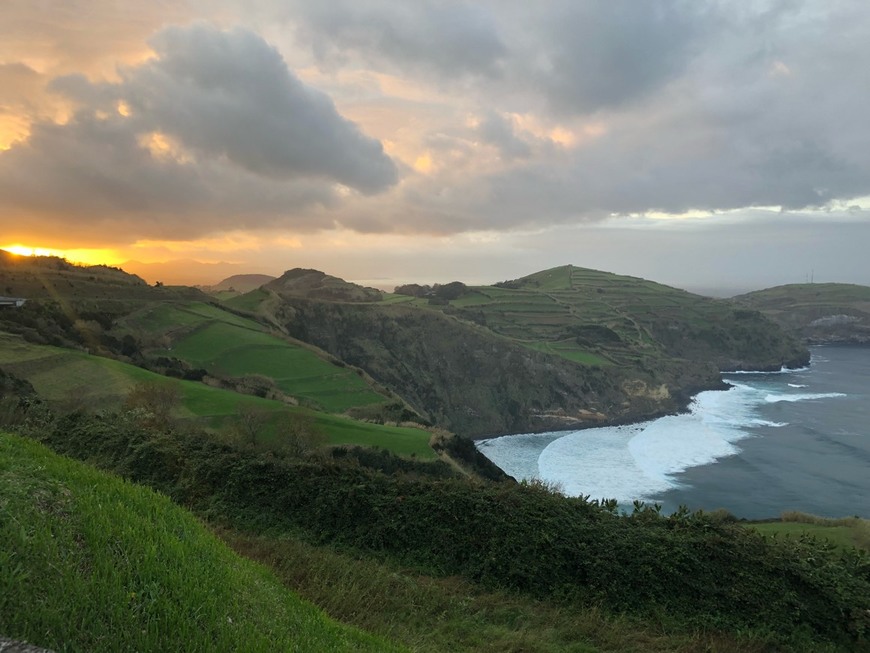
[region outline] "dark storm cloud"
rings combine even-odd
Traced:
[[[315,226],[302,210],[335,201],[333,186],[336,182],[366,194],[381,192],[397,182],[397,168],[377,140],[368,137],[338,113],[328,96],[303,84],[289,70],[279,53],[254,33],[240,29],[224,32],[202,24],[185,28],[171,27],[160,32],[151,41],[157,57],[121,71],[121,82],[93,84],[80,75],[55,79],[52,89],[69,97],[78,107],[69,123],[35,122],[29,139],[0,155],[0,208],[44,216],[80,216],[121,225],[133,218],[138,236],[191,237],[219,228],[248,227],[285,220],[296,227]],[[142,144],[156,132],[181,151],[151,152]],[[127,117],[117,111],[122,101]]]
[[[144,125],[168,133],[192,149],[209,157],[226,156],[230,161],[254,173],[277,177],[319,176],[329,178],[368,194],[381,191],[397,182],[397,170],[379,142],[363,135],[355,125],[340,117],[330,97],[301,83],[289,70],[281,55],[254,33],[239,28],[225,33],[204,24],[186,28],[173,27],[163,30],[151,42],[158,58],[128,72],[121,88],[128,103]]]
[[[644,97],[683,72],[694,54],[700,47],[711,18],[709,4],[701,0],[659,0],[648,2],[629,0],[587,1],[561,0],[547,5],[544,11],[536,11],[537,5],[528,5],[528,15],[521,14],[523,28],[532,30],[533,37],[517,52],[518,82],[524,82],[545,94],[552,108],[561,114],[586,113],[609,107],[617,107]]]

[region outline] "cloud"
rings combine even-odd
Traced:
[[[502,59],[508,51],[497,30],[493,13],[499,9],[481,3],[424,1],[408,3],[385,0],[337,0],[327,3],[295,2],[293,15],[299,37],[307,41],[321,60],[343,61],[351,51],[371,60],[392,62],[400,66],[427,70],[439,76],[448,76],[454,79],[463,77],[498,76]]]
[[[51,88],[76,102],[77,110],[66,125],[43,121],[32,124],[30,137],[0,155],[0,214],[30,213],[47,225],[75,219],[83,229],[158,237],[188,237],[231,226],[253,227],[280,222],[303,229],[332,225],[332,219],[310,209],[337,203],[336,183],[368,195],[380,192],[397,183],[397,168],[378,143],[340,115],[327,95],[305,85],[291,73],[280,54],[253,32],[241,29],[223,32],[202,23],[185,28],[171,27],[160,32],[151,40],[156,56],[142,64],[122,69],[119,82],[92,83],[80,75],[57,78]]]
[[[491,112],[477,125],[477,133],[483,141],[496,147],[504,159],[527,158],[532,154],[532,149],[528,141],[518,136],[516,128],[510,120],[499,114]]]
[[[518,73],[515,82],[537,89],[545,95],[551,108],[561,115],[582,114],[633,103],[654,92],[683,73],[700,46],[711,19],[711,4],[705,1],[661,0],[640,3],[633,0],[610,0],[606,2],[561,0],[549,4],[544,11],[538,11],[536,6],[528,4],[528,11],[520,14],[522,26],[533,35],[516,52]]]
[[[337,3],[296,2],[292,19],[298,32],[320,60],[343,66],[355,55],[370,64],[386,65],[415,74],[424,72],[440,85],[491,94],[526,106],[536,94],[557,114],[572,115],[633,102],[682,73],[702,41],[712,19],[714,3],[704,0],[659,0],[639,3],[633,0],[590,1],[558,0],[540,4],[495,1],[398,3],[385,0],[343,0]]]
[[[699,210],[718,212],[761,206],[824,209],[837,202],[870,195],[870,125],[864,116],[870,100],[870,9],[861,3],[796,0],[747,3],[736,0],[554,0],[537,4],[506,0],[339,0],[330,3],[266,0],[190,1],[185,12],[264,30],[274,47],[249,27],[221,31],[203,24],[166,28],[151,38],[152,58],[129,63],[108,75],[64,75],[50,86],[75,111],[64,125],[39,117],[29,139],[0,154],[0,223],[5,230],[19,215],[37,215],[47,234],[71,216],[92,232],[179,238],[237,226],[314,230],[338,225],[366,233],[436,234],[533,229],[601,221],[612,215]],[[73,32],[60,28],[61,42]]]
[[[612,214],[732,210],[746,207],[777,206],[787,211],[825,208],[834,201],[870,196],[870,125],[864,115],[870,100],[870,42],[863,36],[870,27],[870,9],[861,4],[806,1],[773,4],[649,2],[627,3],[553,2],[533,9],[506,2],[496,21],[499,37],[509,47],[498,76],[482,79],[478,90],[462,88],[455,103],[474,106],[484,118],[475,132],[479,141],[501,148],[503,165],[494,171],[485,152],[466,148],[461,166],[440,166],[434,175],[410,181],[401,188],[402,210],[377,209],[364,227],[390,229],[390,215],[402,215],[393,222],[395,231],[447,232],[480,229],[510,229],[600,220]],[[550,125],[563,127],[572,137],[565,147],[532,147],[531,156],[508,156],[527,152],[522,143],[535,144],[504,118],[513,109],[535,106],[535,96],[547,97]],[[528,114],[546,123],[548,116],[540,104]],[[591,120],[601,127],[589,130]]]

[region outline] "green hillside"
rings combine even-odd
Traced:
[[[258,375],[272,379],[279,390],[294,398],[304,400],[307,405],[328,412],[343,412],[349,408],[387,402],[390,398],[377,392],[352,370],[328,361],[310,349],[268,332],[264,326],[254,321],[203,303],[148,306],[123,320],[122,327],[136,333],[146,333],[157,346],[149,353],[153,356],[170,356],[180,359],[217,377],[230,378]]]
[[[846,343],[865,344],[870,343],[870,287],[852,284],[825,283],[783,285],[734,297],[736,303],[759,310],[786,330],[812,343]]]
[[[471,436],[555,429],[646,418],[682,409],[693,392],[720,387],[719,369],[775,369],[806,364],[809,354],[803,346],[757,312],[648,281],[566,265],[493,286],[466,286],[460,282],[431,286],[407,285],[379,299],[345,282],[330,281],[331,286],[301,285],[305,280],[325,278],[305,270],[292,270],[266,286],[231,301],[232,306],[255,312],[298,340],[307,342],[366,372],[435,424]]]
[[[570,266],[556,268],[492,286],[468,287],[459,282],[433,286],[403,286],[390,296],[313,270],[295,269],[253,291],[219,304],[194,289],[152,288],[117,269],[80,269],[52,258],[35,272],[26,265],[7,265],[13,292],[50,272],[54,277],[24,308],[0,313],[0,330],[19,334],[32,342],[81,349],[186,380],[212,379],[227,389],[375,422],[422,421],[468,436],[560,429],[642,419],[681,410],[696,391],[721,387],[720,369],[769,369],[806,364],[808,351],[757,311],[634,278]]]
[[[286,338],[257,322],[224,309],[202,292],[194,288],[150,286],[139,278],[115,268],[103,266],[75,266],[59,258],[0,256],[0,267],[6,295],[28,298],[23,309],[0,312],[0,330],[20,334],[32,342],[75,348],[137,364],[165,374],[189,377],[198,368],[215,377],[234,378],[256,376],[268,380],[267,386],[307,406],[327,412],[341,413],[351,408],[397,402],[357,372],[329,359],[324,353]],[[242,382],[240,390],[253,391]]]
[[[774,331],[767,330],[763,319],[755,313],[735,310],[729,303],[704,297],[642,279],[571,266],[563,266],[490,287],[471,287],[469,293],[447,304],[460,316],[480,322],[496,332],[579,362],[590,356],[624,365],[670,357],[713,361],[722,369],[739,369],[743,367],[778,367],[782,362],[800,357],[800,349]]]
[[[314,424],[327,435],[329,444],[352,444],[384,448],[401,455],[415,455],[422,458],[434,458],[435,454],[429,445],[430,433],[419,429],[398,427],[356,421],[339,415],[332,415],[291,407],[284,403],[213,387],[198,382],[170,379],[150,371],[114,360],[68,349],[28,343],[20,337],[0,332],[0,368],[30,382],[41,397],[64,409],[89,408],[118,408],[136,384],[146,382],[174,385],[180,390],[181,402],[176,417],[218,427],[235,417],[242,406],[286,415],[302,413],[310,416]],[[269,437],[268,429],[263,436]]]
[[[391,651],[400,649],[385,641],[330,620],[324,613],[285,589],[267,569],[235,555],[188,513],[158,494],[54,454],[34,442],[0,432],[0,634],[58,651],[312,651]]]

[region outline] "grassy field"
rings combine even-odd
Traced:
[[[795,284],[780,286],[750,293],[733,298],[735,302],[761,311],[786,329],[805,337],[810,338],[839,333],[844,336],[850,332],[863,336],[864,341],[870,334],[870,287],[852,284],[828,283],[813,284]],[[824,324],[824,318],[832,316],[848,316],[849,320],[838,327]],[[814,322],[822,318],[822,323]]]
[[[34,442],[0,432],[0,634],[59,651],[312,651],[396,651],[400,649],[384,640],[339,624],[282,586],[267,569],[237,556],[201,525],[197,519],[158,494],[54,454]]]
[[[388,398],[375,391],[353,370],[333,364],[309,349],[267,332],[263,325],[207,304],[193,303],[187,306],[161,305],[139,312],[127,320],[128,326],[155,334],[164,334],[168,348],[153,353],[178,358],[220,377],[242,377],[248,375],[261,375],[272,379],[280,390],[326,412],[342,412],[353,407],[382,403]]]
[[[135,384],[146,382],[178,385],[182,399],[177,418],[201,420],[213,427],[219,427],[237,414],[241,406],[254,407],[265,411],[300,412],[311,416],[315,425],[327,435],[329,444],[349,444],[385,448],[400,455],[413,455],[425,459],[432,459],[437,456],[429,446],[429,433],[420,429],[396,427],[355,421],[342,416],[289,407],[284,403],[241,394],[195,382],[174,380],[128,364],[67,349],[31,344],[18,337],[0,332],[0,367],[30,382],[41,397],[63,408],[118,408]]]
[[[728,360],[755,357],[780,345],[761,341],[767,337],[758,317],[747,311],[739,312],[731,305],[642,279],[571,266],[562,266],[494,286],[469,287],[467,292],[440,309],[481,325],[526,347],[547,352],[583,365],[635,365],[645,357],[649,367],[658,367],[657,360],[674,357]],[[414,299],[412,305],[428,305],[427,299]]]
[[[798,538],[802,536],[811,536],[821,540],[827,540],[832,544],[842,548],[855,547],[870,552],[870,520],[851,517],[836,519],[823,518],[808,514],[790,512],[783,515],[779,521],[753,523],[749,525],[765,535],[769,536]]]

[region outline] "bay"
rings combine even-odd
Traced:
[[[538,478],[560,485],[566,494],[616,499],[626,508],[635,500],[660,503],[666,513],[683,504],[694,510],[725,508],[740,517],[757,519],[778,516],[783,510],[797,510],[830,517],[849,515],[870,516],[870,349],[851,347],[814,347],[809,369],[771,373],[724,374],[723,378],[732,386],[729,390],[704,392],[695,397],[689,412],[633,425],[541,434],[518,434],[478,442],[479,450],[515,478]]]

